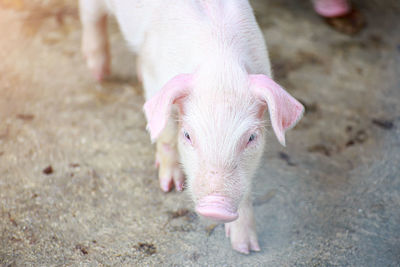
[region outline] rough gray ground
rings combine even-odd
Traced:
[[[354,38],[332,31],[313,12],[308,1],[288,0],[264,0],[252,1],[257,17],[267,38],[276,79],[307,106],[308,112],[299,125],[288,134],[288,148],[280,147],[273,134],[269,135],[267,148],[255,180],[255,209],[261,252],[245,256],[232,251],[221,226],[214,227],[195,216],[188,195],[174,192],[163,194],[159,188],[154,165],[154,148],[150,143],[141,109],[144,99],[134,74],[134,58],[128,52],[115,24],[111,25],[113,75],[109,81],[101,85],[93,82],[80,53],[80,28],[76,1],[0,0],[0,245],[0,263],[5,266],[35,265],[40,266],[102,265],[171,266],[400,266],[400,104],[400,5],[398,1],[355,1],[368,23],[367,28]],[[46,174],[42,171],[50,165],[54,172]]]

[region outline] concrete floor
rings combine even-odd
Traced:
[[[203,221],[193,213],[192,204],[185,193],[162,193],[159,188],[154,165],[154,149],[145,130],[145,120],[141,110],[144,99],[134,74],[134,58],[128,52],[115,24],[111,25],[113,76],[105,83],[100,85],[93,81],[80,54],[80,29],[76,1],[0,0],[0,263],[4,266],[100,266],[104,265],[161,266],[400,266],[400,41],[400,3],[396,1],[354,1],[367,20],[367,27],[358,36],[350,37],[333,31],[312,11],[309,1],[289,0],[252,0],[257,17],[267,38],[276,79],[307,106],[308,111],[301,123],[287,135],[287,148],[281,147],[271,132],[261,166],[255,178],[255,209],[261,252],[246,256],[233,252],[222,228]]]

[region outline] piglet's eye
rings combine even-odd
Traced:
[[[256,138],[256,134],[253,133],[250,137],[248,141],[248,143],[249,143],[255,140]]]
[[[189,132],[184,131],[184,135],[186,139],[190,141],[191,139],[189,134],[187,133]]]

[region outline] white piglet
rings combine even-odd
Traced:
[[[174,186],[179,192],[184,188],[184,171],[187,179],[186,186],[194,201],[196,212],[204,217],[225,223],[226,236],[230,236],[232,247],[243,254],[260,250],[256,234],[251,197],[251,181],[263,151],[265,130],[264,111],[268,108],[273,129],[281,145],[285,145],[285,131],[293,127],[302,116],[304,109],[302,105],[272,80],[269,59],[264,39],[247,0],[81,0],[80,5],[83,34],[82,48],[89,67],[99,81],[108,73],[110,64],[106,26],[107,13],[115,15],[124,36],[132,49],[138,56],[138,75],[144,86],[146,101],[144,108],[152,141],[156,141],[156,162],[159,167],[159,178],[161,189],[167,192]]]

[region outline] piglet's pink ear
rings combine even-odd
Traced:
[[[166,83],[162,89],[155,95],[145,103],[144,107],[144,111],[148,122],[147,128],[150,133],[153,142],[160,134],[164,128],[170,116],[172,105],[180,99],[186,97],[189,93],[192,86],[193,74],[179,74]]]
[[[294,98],[280,86],[267,76],[260,74],[255,75],[250,75],[249,79],[250,81],[250,87],[254,94],[260,101],[265,102],[269,110],[271,123],[274,131],[280,143],[285,147],[285,132],[295,126],[295,124],[303,117],[304,108],[302,104]]]

